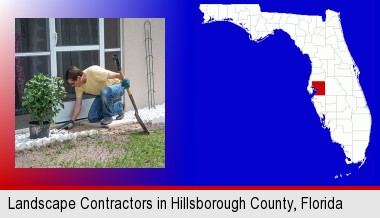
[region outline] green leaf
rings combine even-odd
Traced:
[[[48,77],[41,72],[33,77],[30,81],[26,82],[26,87],[24,90],[24,94],[22,104],[23,109],[28,110],[33,121],[38,121],[39,123],[43,123],[43,121],[47,121],[52,122],[52,118],[57,115],[63,106],[63,101],[64,89],[62,80],[56,80],[55,77]]]

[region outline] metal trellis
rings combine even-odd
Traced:
[[[144,21],[145,42],[146,60],[147,75],[148,95],[148,103],[149,109],[154,108],[155,108],[155,97],[154,82],[153,61],[152,46],[151,29],[151,24],[149,20]]]

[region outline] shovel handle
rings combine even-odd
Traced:
[[[123,72],[121,70],[117,73],[121,73],[120,74],[122,77],[123,80],[124,78],[125,77]],[[130,88],[129,89],[128,87],[127,92],[129,96],[132,95]]]
[[[117,55],[113,55],[113,60],[115,63],[117,67],[118,73],[120,74],[121,78],[122,81],[125,77],[124,73],[122,71],[119,59],[118,59]]]
[[[125,76],[123,72],[121,71],[123,70],[119,70],[118,72],[121,76],[121,80],[125,78]]]
[[[118,71],[121,71],[121,67],[120,62],[117,56],[118,55],[113,55],[113,57],[112,58],[115,63],[117,67]]]

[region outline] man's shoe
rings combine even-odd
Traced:
[[[105,117],[107,118],[103,118],[102,122],[101,120],[101,125],[108,125],[112,123],[113,119],[112,117]]]
[[[116,118],[116,120],[120,120],[124,118],[124,111],[125,105],[123,102],[123,108],[121,112],[120,112]]]

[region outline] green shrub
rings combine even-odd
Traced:
[[[54,124],[53,117],[59,113],[60,109],[64,107],[63,102],[63,95],[65,90],[63,84],[65,82],[58,77],[48,77],[41,73],[37,74],[31,80],[27,82],[24,92],[26,94],[22,97],[23,101],[21,106],[30,113],[31,121],[37,121],[41,126],[45,123],[50,123]]]

